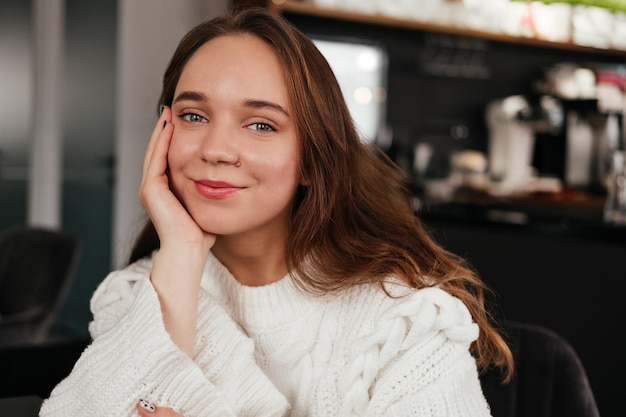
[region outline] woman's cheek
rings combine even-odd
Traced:
[[[174,189],[176,188],[176,182],[182,170],[184,164],[184,160],[180,152],[180,147],[178,143],[173,139],[170,145],[167,156],[167,167],[170,187]]]
[[[167,157],[168,161],[168,165],[170,169],[175,168],[179,168],[181,164],[184,159],[184,152],[185,146],[183,138],[182,138],[174,133],[171,139],[170,144],[168,151]]]

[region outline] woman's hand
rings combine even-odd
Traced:
[[[198,297],[202,275],[208,253],[215,241],[215,236],[206,232],[200,228],[171,189],[167,171],[167,155],[174,131],[171,109],[165,106],[155,127],[145,155],[142,181],[139,192],[140,200],[151,219],[160,238],[160,248],[154,257],[152,270],[150,279],[159,297],[165,327],[173,340],[181,350],[191,356],[194,344]]]
[[[145,400],[141,400],[137,405],[137,411],[141,417],[183,417],[182,415],[177,413],[170,408],[158,407],[144,401]]]
[[[195,246],[200,245],[207,253],[214,243],[215,236],[204,232],[196,223],[183,206],[171,189],[167,172],[167,157],[174,130],[172,122],[172,113],[170,107],[164,107],[162,114],[155,126],[145,154],[142,180],[139,192],[139,199],[150,217],[159,236],[161,247],[188,245]]]

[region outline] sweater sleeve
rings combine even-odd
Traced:
[[[141,397],[159,406],[170,407],[187,417],[202,416],[240,416],[271,417],[283,415],[288,406],[286,401],[256,364],[253,357],[254,346],[222,308],[202,289],[199,300],[198,320],[193,360],[180,350],[171,340],[164,325],[157,295],[149,280],[151,265],[150,260],[142,260],[123,270],[113,272],[99,286],[91,300],[91,308],[95,319],[88,325],[93,342],[83,353],[70,375],[55,388],[42,407],[40,416],[136,416],[135,406]]]
[[[490,410],[481,388],[475,360],[469,351],[469,346],[478,337],[478,326],[474,323],[468,310],[460,300],[437,288],[429,288],[418,291],[386,312],[380,321],[376,332],[358,343],[358,353],[348,376],[343,382],[345,395],[344,412],[348,415],[382,416],[477,417],[490,417]]]
[[[106,328],[99,328],[99,317],[95,316],[94,326],[89,326],[95,338],[80,357],[69,376],[55,387],[49,398],[45,400],[40,411],[40,417],[57,416],[70,417],[77,416],[137,416],[136,403],[142,398],[159,406],[170,407],[186,417],[235,416],[219,388],[210,382],[199,367],[172,342],[163,324],[158,298],[148,278],[135,282],[132,289],[138,293],[127,312],[114,326],[108,316]]]
[[[209,380],[223,390],[226,401],[230,404],[237,416],[244,417],[278,417],[283,415],[290,406],[282,393],[277,389],[258,365],[254,357],[254,343],[216,301],[212,297],[202,290],[200,294],[198,322],[194,352],[194,360],[203,370]]]

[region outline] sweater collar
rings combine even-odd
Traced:
[[[201,286],[211,295],[244,327],[249,331],[256,332],[262,332],[272,328],[283,327],[288,323],[293,324],[295,318],[306,316],[321,306],[321,298],[308,294],[302,289],[295,285],[289,274],[277,281],[263,286],[248,286],[240,284],[226,267],[209,251]]]

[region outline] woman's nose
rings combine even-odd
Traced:
[[[199,147],[199,156],[203,161],[214,164],[235,164],[239,161],[236,143],[236,136],[231,128],[223,123],[215,122],[211,122],[205,132]]]

